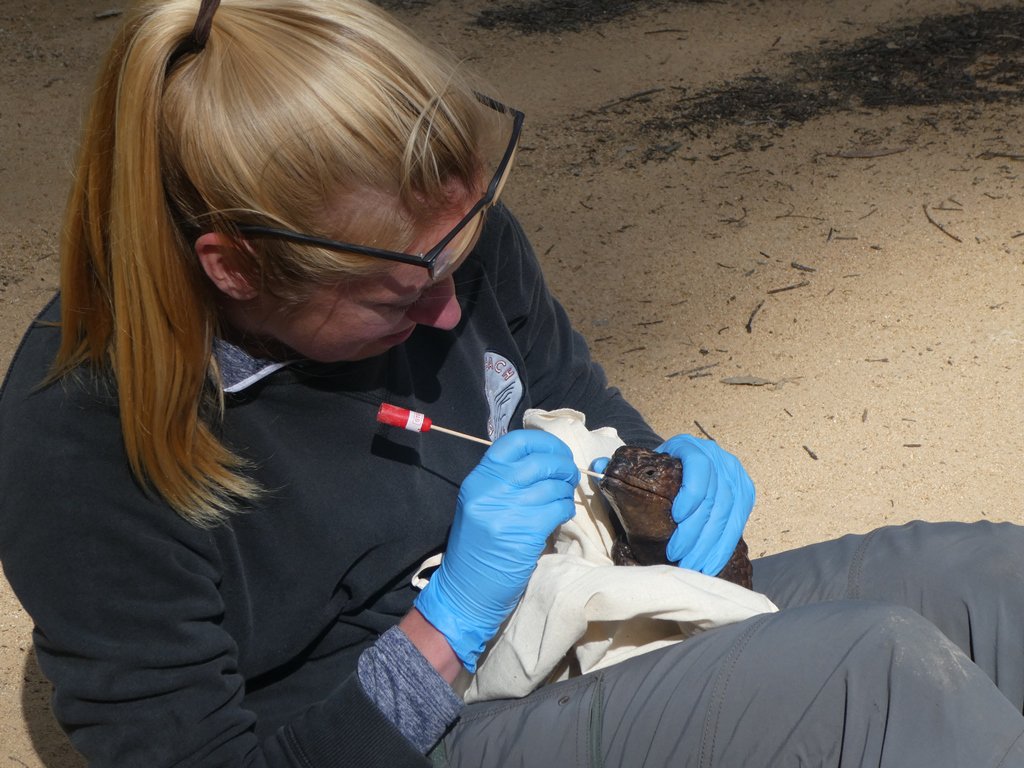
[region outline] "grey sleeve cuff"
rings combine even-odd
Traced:
[[[367,695],[404,736],[424,754],[435,744],[462,709],[463,703],[448,684],[426,660],[398,627],[392,627],[360,655],[358,662],[358,678]]]

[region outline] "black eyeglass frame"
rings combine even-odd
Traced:
[[[498,187],[510,164],[518,146],[525,117],[523,112],[480,93],[475,93],[476,98],[487,107],[499,112],[512,115],[513,119],[512,134],[496,171],[489,183],[485,193],[462,218],[450,232],[424,254],[416,255],[339,241],[319,236],[304,234],[290,229],[256,225],[234,224],[238,233],[244,236],[269,237],[330,250],[345,252],[428,268],[431,277],[435,276],[435,264],[447,246],[480,212],[493,203]]]

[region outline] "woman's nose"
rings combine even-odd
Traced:
[[[461,318],[461,309],[456,298],[453,277],[449,275],[432,285],[406,313],[406,317],[416,323],[445,330],[451,330],[457,325]]]

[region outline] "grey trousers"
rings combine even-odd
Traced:
[[[542,688],[523,699],[470,704],[432,755],[435,764],[458,767],[537,766],[756,768],[760,766],[884,766],[894,768],[1024,766],[1024,527],[1002,524],[914,523],[818,544],[757,560],[754,569],[755,588],[771,597],[782,610],[700,634],[684,642],[603,670]]]

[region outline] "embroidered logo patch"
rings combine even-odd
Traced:
[[[484,374],[485,392],[489,409],[487,428],[489,439],[494,440],[507,433],[512,416],[522,397],[523,386],[516,368],[508,359],[494,352],[484,352]]]

